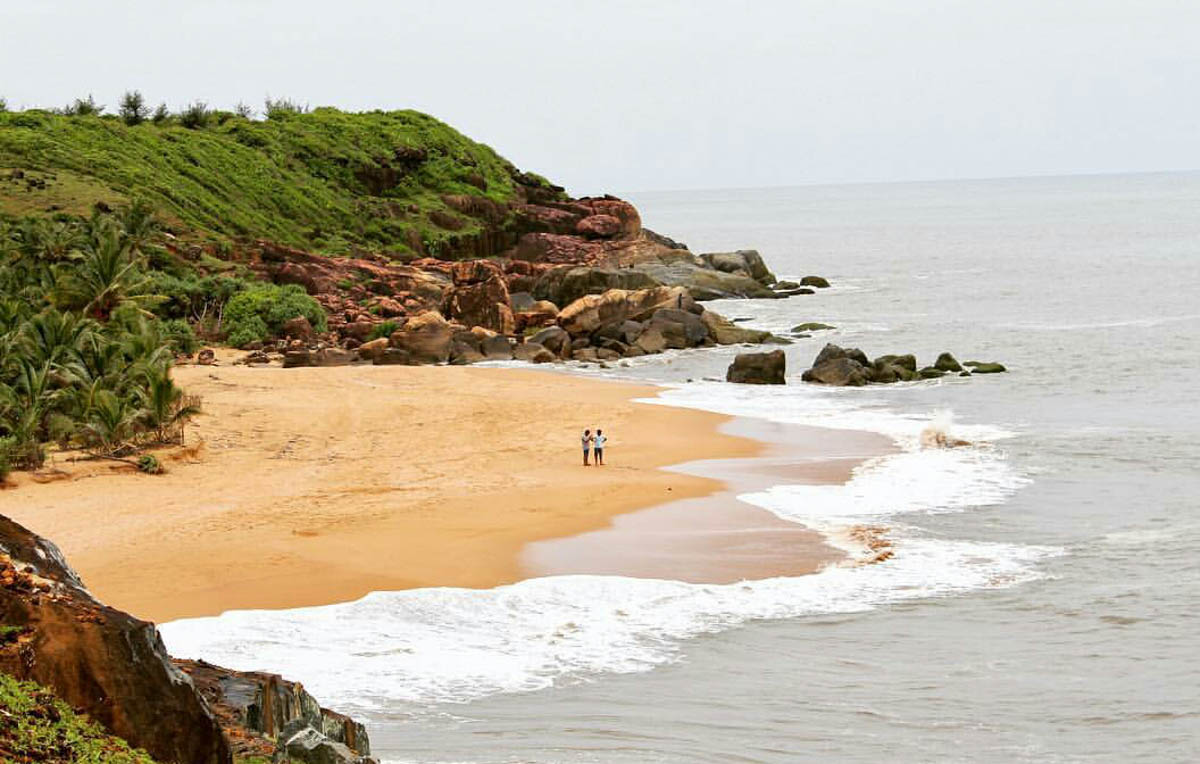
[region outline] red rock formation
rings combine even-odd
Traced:
[[[25,629],[18,638],[0,647],[0,670],[23,680],[36,681],[116,735],[147,751],[158,761],[191,764],[224,764],[232,761],[231,750],[207,703],[197,692],[191,681],[171,663],[154,625],[99,603],[90,595],[54,545],[0,515],[0,623]]]

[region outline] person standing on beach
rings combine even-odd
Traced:
[[[607,440],[606,436],[603,435],[602,430],[598,429],[594,438],[594,445],[593,449],[595,466],[603,466],[603,458],[604,446]]]
[[[584,429],[582,436],[583,466],[589,466],[589,449],[591,448],[593,440],[590,429]]]

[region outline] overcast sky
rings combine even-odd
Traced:
[[[287,0],[123,1],[11,0],[0,10],[0,93],[12,107],[59,106],[88,92],[111,107],[126,87],[176,107],[196,98],[226,109],[241,100],[259,107],[267,94],[349,109],[416,108],[445,120],[526,168],[541,172],[577,193],[1200,168],[1200,0],[794,0],[790,2],[461,0]]]

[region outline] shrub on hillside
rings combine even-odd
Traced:
[[[229,300],[224,313],[225,324],[229,331],[228,343],[237,347],[241,347],[253,341],[264,341],[278,335],[287,321],[302,316],[318,331],[326,331],[327,321],[323,308],[298,285],[279,286],[272,284],[258,284],[238,293]]]
[[[211,114],[205,102],[201,101],[197,101],[187,106],[180,114],[179,119],[180,125],[189,129],[201,129],[207,126],[210,120]]]

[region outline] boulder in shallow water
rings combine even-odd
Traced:
[[[973,373],[978,374],[1000,373],[1008,371],[1003,364],[996,362],[989,362],[967,361],[962,365],[970,368]]]
[[[939,378],[945,375],[947,372],[933,367],[924,367],[917,372],[922,379],[932,379]]]
[[[528,338],[528,342],[541,345],[551,352],[562,357],[569,356],[571,341],[570,335],[559,326],[550,326],[539,331]]]
[[[913,372],[917,371],[917,362],[915,356],[911,354],[895,355],[897,354],[887,354],[876,358],[873,365],[878,368],[889,365],[893,365],[901,367]]]
[[[946,372],[959,372],[963,370],[962,366],[958,362],[950,352],[943,352],[937,358],[933,367]]]
[[[514,348],[513,356],[515,360],[524,361],[537,364],[553,362],[557,360],[557,356],[546,348],[538,343],[527,341],[527,342],[519,344]]]
[[[871,380],[870,371],[867,366],[852,358],[845,356],[831,358],[803,372],[802,381],[812,382],[834,386],[864,386]]]
[[[801,286],[820,288],[828,288],[830,285],[827,279],[820,276],[810,275],[802,278],[800,282]]]
[[[834,326],[818,322],[806,322],[792,327],[791,332],[810,332],[836,329],[836,327]]]
[[[765,353],[748,353],[738,354],[727,370],[726,381],[735,383],[752,384],[785,384],[786,358],[783,350],[777,350]]]

